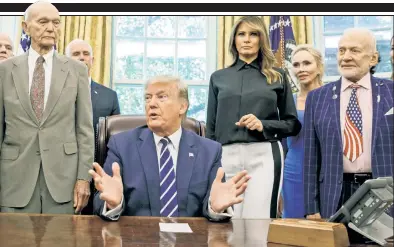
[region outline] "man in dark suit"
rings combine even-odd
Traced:
[[[304,175],[306,213],[308,219],[328,218],[334,214],[339,208],[360,186],[366,179],[389,176],[393,176],[394,146],[393,81],[372,77],[369,72],[370,67],[377,63],[378,55],[376,49],[376,41],[372,33],[366,29],[347,29],[339,41],[338,54],[338,68],[342,78],[309,93],[306,101],[305,118],[305,142]]]
[[[96,82],[91,79],[92,68],[94,59],[93,52],[92,48],[89,43],[83,40],[79,39],[75,39],[68,44],[66,48],[66,56],[70,57],[76,60],[78,60],[86,64],[88,68],[89,78],[90,83],[91,81],[91,98],[93,110],[93,126],[96,134],[98,121],[100,117],[105,117],[120,114],[120,110],[119,105],[117,94],[115,91],[100,84]]]
[[[140,216],[183,217],[205,217],[211,220],[223,220],[232,217],[232,205],[239,203],[243,200],[240,196],[245,191],[249,177],[246,171],[242,171],[229,181],[223,182],[224,172],[221,166],[221,157],[222,151],[220,143],[201,137],[192,132],[182,128],[181,123],[186,114],[189,105],[187,86],[175,77],[162,76],[151,79],[146,85],[145,94],[145,105],[147,125],[112,136],[109,141],[107,159],[104,165],[104,171],[97,163],[93,164],[96,171],[90,170],[95,182],[95,186],[99,192],[94,197],[94,213],[110,220],[117,220],[120,215]]]

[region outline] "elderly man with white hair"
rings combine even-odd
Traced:
[[[339,71],[341,76],[339,80],[325,85],[309,93],[306,102],[304,122],[305,136],[304,173],[305,203],[307,219],[328,218],[334,214],[367,179],[380,177],[393,176],[394,148],[394,140],[393,129],[394,125],[393,110],[393,81],[372,77],[369,71],[371,66],[377,63],[378,57],[376,46],[376,41],[372,32],[366,29],[352,28],[345,31],[339,42],[337,58]]]
[[[92,111],[89,90],[87,69],[82,63],[58,54],[54,48],[60,34],[61,22],[59,12],[54,5],[47,2],[38,1],[27,8],[22,26],[25,33],[31,37],[31,46],[28,52],[0,63],[0,197],[1,212],[22,213],[66,214],[79,214],[86,205],[90,194],[90,182],[91,178],[88,172],[92,165],[94,153],[94,136],[92,122]]]
[[[13,46],[12,41],[8,35],[4,33],[0,33],[0,62],[1,62],[13,56]]]

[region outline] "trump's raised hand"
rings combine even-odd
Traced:
[[[123,186],[122,179],[120,173],[120,168],[118,163],[114,162],[112,165],[112,171],[113,175],[112,177],[107,174],[98,163],[94,163],[93,166],[95,170],[89,170],[89,172],[92,176],[94,181],[95,187],[100,193],[100,199],[104,200],[107,204],[108,209],[112,209],[119,205],[121,202],[123,194]]]
[[[243,201],[243,199],[241,196],[247,188],[247,182],[251,176],[247,175],[247,171],[243,171],[238,173],[233,177],[229,180],[225,182],[221,182],[224,176],[224,171],[222,167],[220,167],[217,172],[216,177],[212,185],[210,194],[211,208],[216,212],[222,212],[229,207],[235,204],[237,204]]]

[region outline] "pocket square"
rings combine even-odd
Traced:
[[[385,116],[389,115],[393,115],[394,113],[394,107],[392,107],[386,114],[385,112]]]

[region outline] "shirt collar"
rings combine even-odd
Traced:
[[[370,73],[368,73],[357,82],[356,83],[362,87],[368,90],[372,89],[371,88],[371,77]],[[352,82],[347,79],[343,77],[342,76],[341,82],[342,80],[341,86],[341,90],[342,92],[346,90],[348,88],[354,83]]]
[[[239,58],[238,58],[234,65],[233,66],[237,69],[235,70],[240,70],[244,68],[247,64],[246,62]],[[260,70],[260,66],[258,60],[258,58],[256,58],[256,59],[252,61],[249,65],[254,68],[258,70]]]
[[[181,127],[171,135],[167,137],[170,139],[170,140],[175,150],[179,150],[180,141],[182,133],[182,129]],[[157,147],[160,142],[160,140],[164,137],[159,136],[155,133],[153,131],[154,140]]]
[[[36,52],[31,46],[29,50],[29,55],[28,55],[31,60],[35,63],[36,61],[41,55]],[[51,63],[53,59],[54,53],[54,49],[51,50],[51,51],[44,55],[43,56],[44,59],[46,64],[51,64]]]

